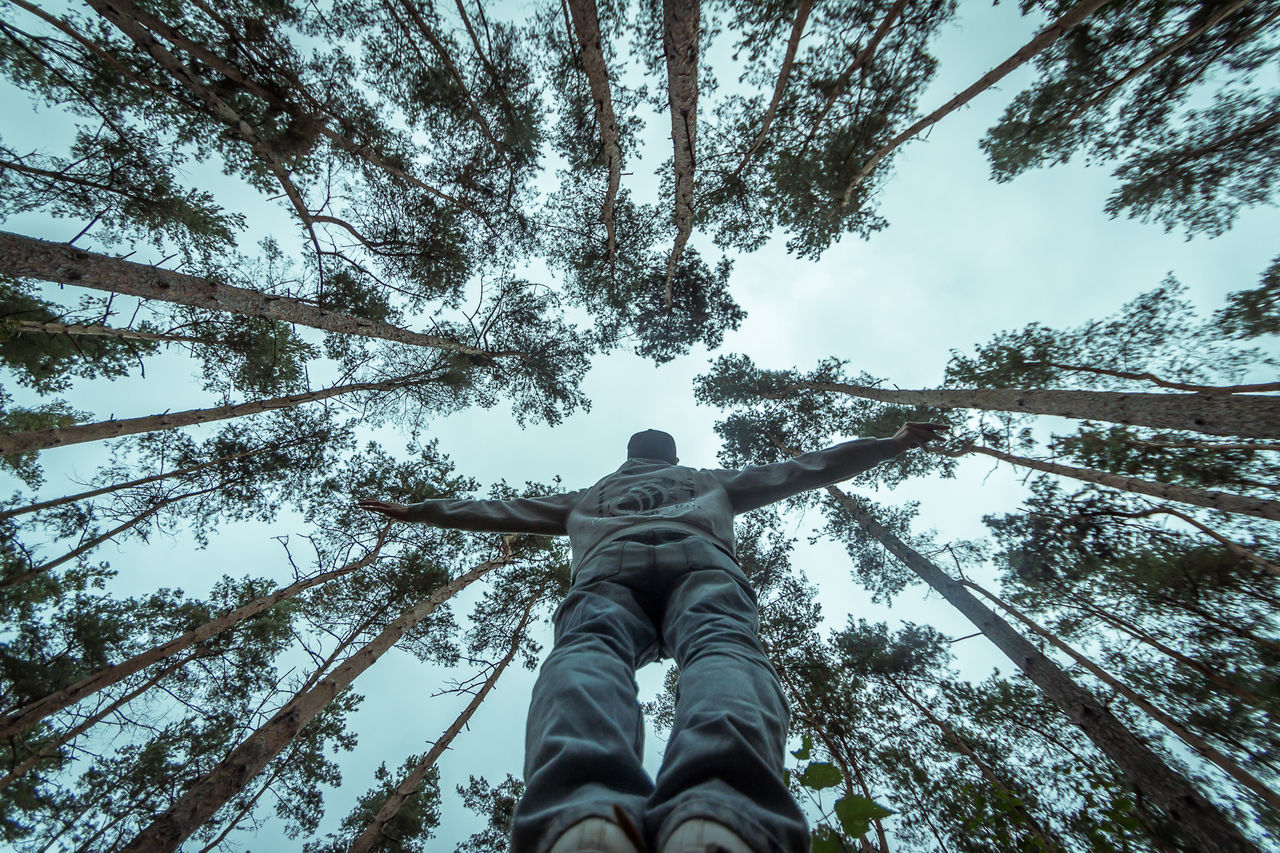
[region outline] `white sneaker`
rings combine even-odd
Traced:
[[[661,853],[754,853],[753,849],[737,834],[722,824],[706,819],[690,819],[679,824],[668,839]]]
[[[624,832],[617,824],[602,818],[589,818],[574,824],[560,836],[548,853],[640,853]]]

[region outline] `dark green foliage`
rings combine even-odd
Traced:
[[[758,153],[740,170],[741,159],[759,128],[780,67],[781,55],[795,10],[793,3],[758,4],[727,2],[739,38],[736,56],[749,52],[740,75],[762,92],[761,96],[727,98],[699,142],[707,151],[699,157],[701,180],[696,207],[699,222],[712,228],[718,245],[755,250],[779,228],[788,234],[787,248],[801,257],[815,258],[847,232],[867,238],[887,224],[876,212],[876,197],[890,162],[881,163],[869,178],[854,186],[851,181],[867,160],[916,116],[918,97],[932,78],[937,64],[928,51],[928,43],[953,12],[954,4],[937,0],[909,3],[862,69],[847,73],[894,3],[860,0],[829,5],[816,4],[774,124]]]
[[[466,786],[458,785],[457,789],[467,809],[487,819],[488,825],[479,832],[472,835],[457,848],[457,853],[504,853],[508,850],[511,827],[515,806],[524,791],[524,782],[509,774],[502,782],[495,786],[482,777],[471,776]]]
[[[427,842],[432,838],[441,818],[439,771],[433,767],[419,786],[384,828],[382,834],[372,849],[381,853],[407,853],[427,850]],[[346,850],[372,820],[388,797],[421,757],[414,755],[407,758],[397,773],[388,772],[385,764],[380,764],[374,774],[376,785],[361,796],[352,810],[343,820],[338,832],[329,834],[325,842],[310,842],[303,848],[308,853],[339,853]]]
[[[12,398],[0,387],[0,432],[5,433],[30,431],[68,426],[87,420],[88,414],[74,410],[67,402],[60,400],[29,407],[11,405]],[[16,476],[29,488],[37,488],[43,481],[41,469],[36,460],[38,453],[34,452],[0,455],[0,469],[4,469]]]
[[[1229,228],[1239,209],[1271,202],[1277,147],[1274,94],[1257,88],[1257,72],[1273,62],[1279,45],[1275,2],[1232,4],[1218,0],[1182,0],[1172,3],[1142,1],[1108,4],[1037,57],[1038,80],[1018,95],[983,141],[996,180],[1008,180],[1031,167],[1066,162],[1079,151],[1091,162],[1121,161],[1115,173],[1121,183],[1107,202],[1106,212],[1156,220],[1169,229],[1180,225],[1190,234],[1219,234]],[[1222,94],[1210,109],[1187,109],[1207,83]],[[1025,2],[1022,10],[1041,8],[1054,15],[1062,11],[1063,3]]]
[[[1157,287],[1133,299],[1113,315],[1070,329],[1055,329],[1034,323],[1018,331],[1000,332],[989,343],[976,347],[972,357],[953,351],[946,373],[946,384],[956,387],[1062,387],[1066,384],[1093,389],[1157,390],[1147,383],[1153,379],[1197,385],[1239,382],[1247,371],[1271,363],[1260,350],[1242,348],[1223,333],[1230,321],[1204,322],[1186,298],[1186,287],[1170,275]]]
[[[1280,165],[1280,95],[1267,98],[1245,93],[1220,94],[1212,109],[1189,111],[1183,126],[1141,142],[1115,174],[1122,183],[1106,203],[1106,212],[1114,216],[1122,213],[1147,221],[1155,220],[1169,230],[1182,225],[1189,234],[1221,235],[1231,227],[1240,209],[1272,203],[1277,196],[1274,180]]]
[[[567,273],[566,291],[570,299],[588,309],[596,318],[595,336],[606,349],[629,341],[637,354],[662,364],[688,352],[697,343],[716,349],[726,332],[737,328],[746,315],[727,292],[732,263],[722,258],[713,270],[692,247],[683,252],[673,277],[670,307],[666,301],[666,250],[655,246],[660,237],[654,209],[633,204],[624,189],[615,204],[614,215],[618,236],[616,256],[610,262],[603,224],[599,224],[599,205],[592,197],[563,195],[554,200],[551,209],[557,223],[547,236],[546,249],[549,262]]]
[[[111,378],[126,375],[132,367],[140,362],[142,355],[154,352],[157,348],[155,342],[59,334],[23,333],[5,326],[4,321],[26,321],[44,323],[75,323],[61,307],[39,298],[28,285],[0,277],[0,361],[25,385],[42,394],[66,391],[74,377],[89,379],[98,377]]]
[[[1234,292],[1227,297],[1227,306],[1215,313],[1214,322],[1226,334],[1239,340],[1271,334],[1280,334],[1280,256],[1269,265],[1262,275],[1259,285],[1254,289]]]

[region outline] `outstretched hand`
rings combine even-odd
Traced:
[[[363,499],[359,499],[356,504],[362,509],[384,515],[398,521],[409,521],[409,507],[400,503]]]
[[[949,425],[930,423],[907,422],[892,436],[892,440],[898,443],[903,450],[918,447],[925,447],[928,442],[941,440],[940,433],[950,429]]]

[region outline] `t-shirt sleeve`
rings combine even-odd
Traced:
[[[549,535],[567,535],[567,521],[570,510],[582,492],[567,493],[531,498],[518,498],[509,500],[455,499],[434,499],[408,505],[410,511],[409,520],[439,527],[479,532],[518,533]]]
[[[840,482],[866,470],[896,455],[901,449],[900,445],[890,439],[864,438],[847,442],[822,450],[805,453],[781,462],[736,470],[722,470],[714,472],[728,493],[731,505],[735,514],[747,512],[806,491]]]

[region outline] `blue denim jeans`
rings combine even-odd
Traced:
[[[783,771],[788,715],[784,693],[759,641],[757,600],[741,568],[723,551],[699,537],[662,533],[606,544],[578,569],[570,590],[554,616],[555,644],[542,666],[533,691],[527,725],[525,771],[526,790],[513,818],[512,849],[516,853],[544,853],[571,824],[593,815],[612,819],[615,804],[627,813],[655,852],[682,820],[708,817],[734,829],[761,853],[808,850],[806,819],[784,784]],[[674,658],[680,668],[675,719],[656,784],[642,768],[643,726],[634,673],[642,665],[664,657]]]

